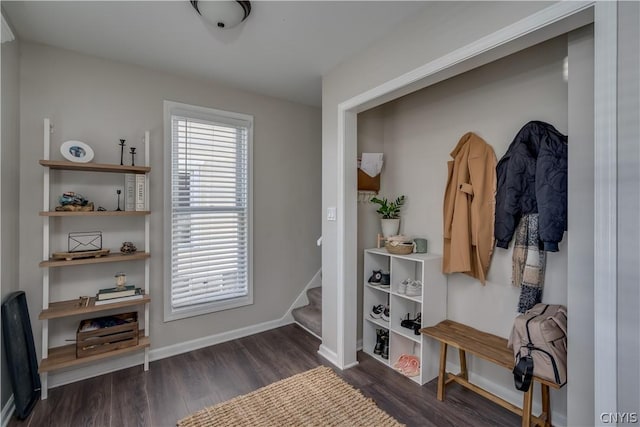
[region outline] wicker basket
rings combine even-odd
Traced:
[[[403,243],[396,246],[391,245],[388,243],[384,245],[386,249],[389,253],[399,255],[404,255],[409,254],[413,252],[414,244],[412,243]]]

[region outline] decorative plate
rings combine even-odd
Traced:
[[[89,162],[94,158],[94,153],[91,147],[85,143],[80,141],[70,140],[63,143],[60,149],[62,154],[64,158],[72,162],[85,163]]]

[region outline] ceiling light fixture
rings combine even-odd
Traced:
[[[251,5],[250,1],[203,1],[191,0],[190,2],[199,15],[203,18],[219,28],[232,28],[244,21],[249,15],[251,11]]]

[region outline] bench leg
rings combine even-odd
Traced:
[[[542,415],[545,421],[544,427],[552,427],[551,418],[550,401],[549,390],[549,386],[545,384],[541,384],[541,393]]]
[[[440,342],[440,360],[438,381],[437,398],[439,401],[443,401],[445,396],[445,391],[446,369],[447,347],[448,345],[444,342]]]
[[[468,374],[466,360],[466,354],[464,350],[460,349],[459,350],[460,367],[461,369],[460,376],[466,380],[468,380]]]
[[[522,420],[522,427],[531,427],[532,405],[534,384],[533,381],[530,386],[528,391],[526,391],[523,395]]]

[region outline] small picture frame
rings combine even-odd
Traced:
[[[94,156],[94,152],[91,147],[87,144],[80,141],[70,140],[62,143],[60,150],[63,157],[67,160],[72,162],[81,163],[86,163],[91,161]]]
[[[88,232],[72,232],[68,233],[68,253],[79,252],[97,251],[102,250],[102,235],[101,231],[92,231]]]

